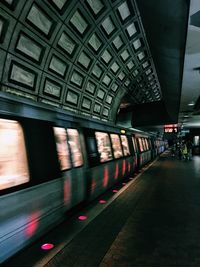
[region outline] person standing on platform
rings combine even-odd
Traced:
[[[191,140],[188,140],[186,144],[187,145],[188,155],[188,159],[191,160],[192,160],[192,150],[193,144]]]
[[[182,158],[185,160],[189,159],[188,158],[188,152],[186,142],[184,142],[181,150],[182,150]]]

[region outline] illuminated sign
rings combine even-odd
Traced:
[[[178,129],[177,124],[172,124],[170,125],[165,125],[164,128],[164,132],[167,133],[177,133],[178,131]]]

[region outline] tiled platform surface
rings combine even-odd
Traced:
[[[46,257],[45,261],[40,260],[36,261],[37,255],[37,250],[31,248],[6,263],[6,266],[24,266],[73,267],[77,266],[88,267],[151,267],[200,267],[200,157],[196,156],[192,161],[185,162],[171,157],[166,153],[148,169],[141,174],[137,179],[132,181],[126,186],[126,190],[118,194],[116,198],[99,214],[92,220],[52,257]]]

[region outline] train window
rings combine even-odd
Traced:
[[[58,157],[61,169],[61,170],[65,170],[71,168],[71,166],[69,150],[67,142],[67,136],[65,128],[58,127],[54,127],[54,133],[56,141],[56,145],[57,149]]]
[[[134,150],[134,152],[137,152],[137,148],[136,144],[135,139],[136,138],[132,137],[132,141]]]
[[[69,144],[70,146],[72,158],[73,165],[74,167],[78,167],[82,165],[83,165],[83,160],[81,148],[80,142],[79,135],[78,131],[75,129],[67,129],[68,139]]]
[[[29,174],[27,158],[25,144],[23,131],[21,125],[16,121],[12,120],[0,119],[0,148],[1,146],[0,153],[0,190],[9,188],[29,182],[30,178],[29,179]]]
[[[144,138],[145,147],[146,151],[149,150],[148,145],[147,138]]]
[[[112,155],[111,146],[109,136],[107,133],[99,132],[95,132],[95,136],[96,138],[98,151],[100,155],[100,162],[105,162],[111,160],[113,158]]]
[[[121,139],[122,145],[124,156],[126,156],[130,155],[130,152],[128,142],[127,136],[123,135],[121,135]]]
[[[145,139],[146,138],[142,138],[142,142],[144,150],[145,152],[147,149]]]
[[[142,153],[144,150],[142,140],[141,138],[138,138],[140,150]]]
[[[147,150],[149,150],[149,144],[147,139],[145,137],[145,141]]]
[[[119,158],[123,156],[121,145],[119,136],[116,134],[110,134],[112,145],[112,146],[114,153],[114,158]]]

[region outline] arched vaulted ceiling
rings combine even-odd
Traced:
[[[70,0],[1,0],[0,7],[0,90],[6,92],[81,114],[110,121],[114,121],[122,99],[124,95],[129,95],[132,103],[137,104],[159,101],[161,97],[160,87],[156,72],[138,10],[134,0],[82,0],[78,1]]]
[[[148,42],[152,55],[157,72],[162,92],[162,97],[161,101],[151,103],[135,105],[130,105],[130,107],[123,110],[122,109],[118,117],[121,121],[120,122],[124,124],[124,117],[127,116],[127,121],[131,121],[134,127],[158,125],[162,126],[164,124],[178,123],[178,119],[180,103],[180,99],[182,92],[183,69],[185,56],[185,52],[188,21],[190,3],[194,0],[169,0],[165,1],[151,0],[136,0],[140,13],[145,31]],[[194,92],[192,86],[189,87],[193,90],[188,93],[192,96]],[[127,103],[129,100],[129,96],[124,99]],[[192,84],[190,79],[188,82]]]

